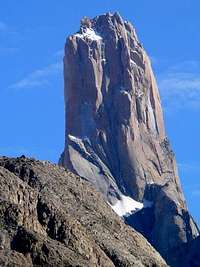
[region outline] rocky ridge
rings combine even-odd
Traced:
[[[2,157],[0,160],[0,266],[5,267],[30,267],[43,266],[54,267],[58,266],[75,267],[93,267],[97,266],[108,267],[120,266],[151,267],[162,267],[167,266],[161,257],[145,239],[142,235],[123,223],[123,222],[113,211],[98,192],[86,181],[64,169],[48,162],[43,162],[23,157],[17,158],[10,158]]]
[[[93,19],[85,18],[81,21],[80,31],[68,37],[66,42],[64,61],[65,96],[66,123],[65,140],[65,149],[58,163],[88,181],[99,191],[103,194],[104,198],[120,216],[124,216],[125,222],[140,231],[172,266],[179,266],[178,260],[175,255],[176,251],[199,235],[199,229],[188,212],[178,175],[175,157],[165,133],[162,110],[158,89],[148,56],[138,39],[134,28],[130,22],[124,21],[118,13],[113,14],[109,13],[97,17]]]

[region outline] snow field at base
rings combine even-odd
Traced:
[[[123,195],[121,195],[121,199],[117,201],[114,205],[110,205],[112,208],[120,217],[127,216],[140,210],[144,208],[147,208],[152,206],[152,202],[145,200],[144,199],[144,203],[143,203],[136,201],[130,197]]]

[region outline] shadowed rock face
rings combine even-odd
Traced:
[[[200,237],[197,237],[196,239],[189,243],[186,247],[184,251],[184,254],[182,254],[182,260],[180,266],[184,266],[184,261],[185,255],[187,255],[186,258],[187,259],[186,264],[187,267],[200,267]]]
[[[200,248],[200,237],[195,238],[197,239],[192,240],[192,241],[182,245],[181,247],[177,248],[174,254],[174,256],[171,260],[172,264],[173,267],[173,264],[176,264],[176,266],[185,267],[200,267],[200,252],[199,254]]]
[[[132,266],[139,267],[163,267],[167,265],[161,257],[142,235],[123,223],[101,196],[89,183],[62,168],[47,162],[43,162],[30,159],[23,157],[15,159],[4,158],[0,158],[0,266],[9,267],[65,267],[115,267],[113,266],[124,267]]]
[[[161,104],[158,90],[149,59],[137,37],[134,28],[129,22],[125,21],[116,13],[114,15],[109,13],[92,19],[84,18],[81,23],[81,27],[79,32],[68,37],[66,41],[64,63],[65,95],[66,122],[65,141],[65,148],[59,163],[93,184],[97,190],[103,193],[105,199],[113,206],[121,200],[123,195],[128,196],[139,202],[151,201],[151,207],[145,207],[140,211],[125,218],[126,222],[141,231],[170,263],[174,249],[194,239],[199,233],[197,227],[188,213],[178,176],[175,158],[165,133]]]

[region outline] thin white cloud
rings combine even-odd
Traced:
[[[191,192],[193,196],[198,197],[200,197],[200,188],[198,189],[196,189]]]
[[[194,163],[193,162],[191,163],[178,163],[178,166],[180,170],[187,172],[199,172],[200,174],[200,163],[196,163],[198,162]]]
[[[61,73],[62,67],[62,63],[60,62],[56,62],[58,63],[51,64],[41,69],[34,71],[21,80],[9,86],[10,89],[25,89],[43,87],[47,87],[50,83],[50,79]]]
[[[200,69],[200,63],[199,61],[189,60],[187,61],[180,62],[170,67],[169,70],[173,71],[177,71],[184,70],[186,72],[190,72],[188,73],[194,72],[198,72]]]
[[[185,108],[200,109],[200,62],[192,61],[186,61],[170,67],[165,72],[158,75],[158,83],[160,90],[161,96],[163,103],[165,109],[181,109]]]
[[[5,31],[7,28],[7,26],[4,22],[0,21],[0,31]]]

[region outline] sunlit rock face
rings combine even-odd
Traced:
[[[66,42],[64,64],[66,124],[65,137],[65,148],[60,160],[60,164],[92,183],[103,194],[105,198],[119,215],[126,215],[126,221],[145,235],[148,239],[165,257],[176,247],[192,239],[198,235],[198,229],[188,213],[178,176],[175,159],[165,132],[161,104],[158,90],[149,59],[137,37],[134,27],[128,22],[123,20],[118,13],[112,14],[108,13],[92,19],[84,18],[81,23],[80,31],[68,37]],[[123,200],[128,197],[139,203],[131,209]],[[153,205],[146,207],[144,204],[146,200]],[[126,209],[131,216],[127,216]],[[120,207],[119,211],[115,207]],[[150,219],[146,214],[150,214]]]

